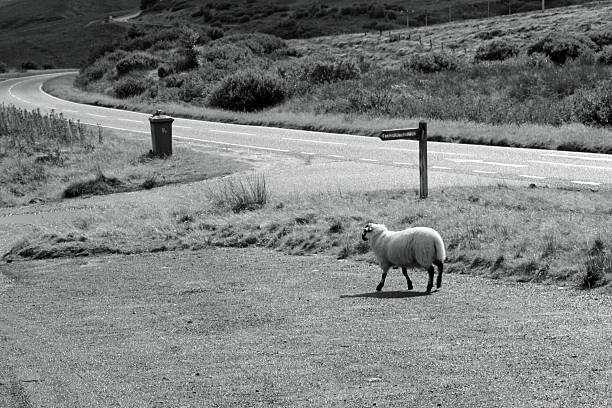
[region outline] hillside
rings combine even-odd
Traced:
[[[138,10],[139,0],[110,0],[101,2],[92,0],[47,0],[43,1],[33,0],[15,0],[11,1],[0,1],[0,60],[12,67],[19,67],[25,62],[30,61],[39,67],[78,67],[87,57],[90,48],[124,36],[126,26],[104,21],[110,15],[121,15]]]
[[[285,1],[263,0],[210,1],[198,0],[114,0],[99,2],[91,0],[44,0],[0,0],[0,60],[11,67],[21,67],[24,62],[32,62],[31,66],[64,68],[80,66],[86,59],[90,49],[120,39],[127,31],[127,25],[113,20],[105,21],[107,17],[132,13],[142,7],[146,10],[134,23],[168,26],[188,24],[214,26],[226,32],[264,32],[284,38],[307,38],[325,35],[394,29],[405,27],[407,18],[413,27],[477,18],[536,10],[541,9],[541,0],[512,0],[508,1],[464,0],[433,2],[422,0],[411,0],[408,17],[405,12],[406,2],[401,0],[390,0],[383,3],[372,1],[354,2],[346,0],[334,0],[323,3],[315,0],[295,0]],[[546,0],[546,9],[589,2],[584,0]]]
[[[284,38],[307,38],[317,36],[406,27],[407,19],[410,26],[415,27],[461,20],[541,10],[542,0],[450,0],[433,2],[425,0],[390,0],[383,2],[367,0],[357,2],[348,0],[333,0],[324,2],[311,0],[247,0],[225,1],[179,0],[142,0],[146,12],[140,21],[166,24],[175,21],[199,24],[211,24],[230,32],[246,32],[261,31]],[[588,2],[583,0],[546,0],[546,9]],[[406,10],[408,4],[408,16]]]

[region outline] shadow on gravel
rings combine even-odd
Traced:
[[[340,298],[407,298],[414,297],[427,296],[431,293],[424,292],[402,291],[382,291],[380,292],[373,292],[357,294],[349,295],[341,295]]]

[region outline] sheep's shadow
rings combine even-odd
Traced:
[[[428,292],[402,291],[375,291],[377,292],[372,292],[356,294],[344,295],[340,295],[340,298],[385,298],[389,299],[404,298],[408,298],[426,296],[432,294]]]

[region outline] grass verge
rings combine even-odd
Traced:
[[[66,120],[60,114],[42,115],[38,112],[30,112],[11,107],[0,107],[0,201],[0,206],[14,206],[37,202],[45,202],[81,196],[148,189],[162,185],[195,181],[221,176],[248,169],[247,164],[225,157],[197,152],[179,145],[170,158],[159,158],[146,154],[150,149],[150,139],[138,134],[128,134],[113,130],[93,127]]]
[[[455,121],[428,119],[428,137],[433,141],[531,148],[602,153],[612,153],[612,133],[609,129],[592,127],[576,123],[563,125],[558,127],[534,124],[511,124],[491,125],[459,120]],[[352,115],[329,113],[292,112],[274,108],[262,112],[252,113],[243,113],[193,106],[183,103],[163,102],[155,106],[170,115],[195,119],[252,125],[267,126],[369,136],[376,136],[381,129],[415,127],[421,118],[407,119],[400,119],[384,117],[363,117]],[[67,75],[50,80],[44,84],[44,90],[58,97],[76,102],[143,112],[152,112],[151,104],[124,99],[119,99],[103,94],[84,92],[73,85],[74,75]]]
[[[46,235],[33,237],[19,242],[2,259],[9,260],[87,255],[103,252],[135,253],[210,247],[264,247],[295,255],[326,254],[340,258],[374,262],[367,246],[360,239],[361,228],[368,221],[383,222],[392,230],[423,224],[439,230],[445,240],[448,254],[447,271],[523,281],[560,282],[575,286],[592,287],[606,285],[612,278],[612,260],[610,230],[612,192],[608,190],[593,191],[563,190],[552,188],[522,188],[500,185],[491,187],[467,187],[438,190],[427,200],[419,200],[411,191],[383,191],[360,194],[315,195],[297,200],[276,201],[272,193],[266,205],[245,206],[241,209],[260,208],[249,211],[237,211],[232,207],[233,199],[228,195],[220,204],[219,197],[209,193],[206,199],[169,210],[162,208],[143,214],[137,207],[128,212],[124,209],[107,216],[87,220]],[[231,189],[241,195],[248,195],[235,187],[247,182],[230,180],[216,190]]]

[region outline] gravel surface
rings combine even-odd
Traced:
[[[421,407],[439,406],[460,407],[488,406],[505,407],[610,407],[612,376],[612,299],[604,294],[530,284],[511,283],[461,275],[446,275],[442,289],[429,295],[422,294],[427,274],[415,271],[411,275],[417,291],[405,291],[405,280],[397,270],[390,274],[384,292],[373,292],[380,275],[376,266],[318,256],[294,257],[262,250],[217,249],[128,256],[110,256],[82,259],[21,262],[0,265],[0,404],[7,407],[171,407],[285,406],[290,407],[346,406]]]

